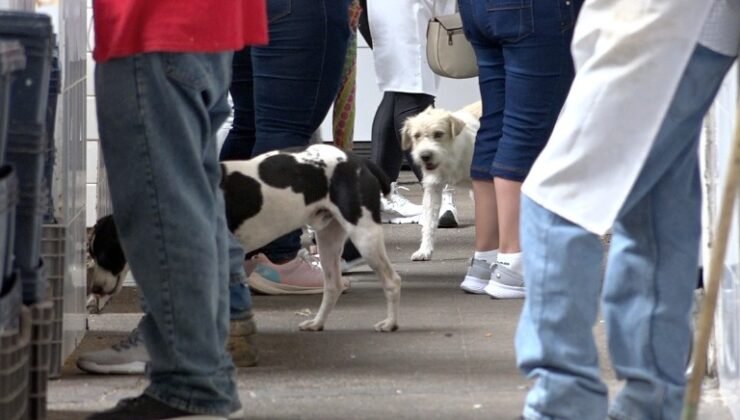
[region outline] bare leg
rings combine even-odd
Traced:
[[[516,253],[521,252],[519,233],[521,182],[507,180],[500,178],[495,178],[494,182],[495,186],[496,203],[498,210],[499,248],[499,253]]]
[[[480,252],[493,250],[499,248],[499,221],[497,203],[497,190],[493,181],[474,180],[472,183],[474,199],[475,229],[475,250]]]

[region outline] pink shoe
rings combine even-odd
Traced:
[[[323,293],[324,283],[324,275],[319,260],[309,254],[307,250],[302,249],[294,259],[282,264],[274,264],[263,254],[256,255],[251,259],[256,263],[252,272],[248,275],[247,282],[252,289],[258,292],[271,295],[290,294],[316,294]],[[349,287],[349,282],[343,278],[343,291]]]

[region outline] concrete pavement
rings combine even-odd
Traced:
[[[391,258],[403,280],[400,331],[382,334],[373,331],[372,325],[384,317],[385,301],[379,283],[366,265],[358,268],[348,275],[352,282],[351,291],[341,297],[323,332],[317,333],[298,332],[297,325],[318,309],[321,296],[255,296],[255,310],[259,333],[257,341],[261,355],[259,367],[238,370],[238,390],[249,419],[512,419],[519,415],[529,382],[516,370],[513,339],[522,300],[501,301],[463,293],[458,286],[465,272],[473,241],[472,206],[466,191],[458,191],[457,199],[461,222],[459,229],[439,229],[432,262],[412,262],[409,258],[418,245],[420,233],[419,225],[386,225],[386,244]],[[77,419],[92,411],[110,407],[120,398],[138,394],[147,383],[143,377],[86,375],[74,368],[74,353],[66,365],[62,379],[49,382],[49,419]],[[128,289],[110,304],[103,315],[91,316],[89,332],[77,352],[106,347],[126,335],[141,316],[134,289]],[[709,393],[700,419],[730,419],[721,403]],[[406,195],[418,204],[422,192],[417,185],[407,184],[411,191]],[[604,366],[603,372],[612,390],[619,388],[611,370]],[[603,323],[595,327],[599,347],[604,354]]]

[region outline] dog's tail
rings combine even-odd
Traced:
[[[379,182],[382,192],[384,196],[388,196],[391,191],[391,180],[381,168],[376,164],[370,160],[366,160],[365,163],[366,166]]]
[[[477,101],[462,108],[462,111],[470,113],[471,115],[477,119],[480,119],[482,115],[482,103],[481,101]]]

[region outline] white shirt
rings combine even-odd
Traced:
[[[426,55],[426,35],[428,23],[433,16],[452,14],[454,10],[455,0],[368,0],[368,19],[373,45],[376,78],[381,91],[393,91],[409,93],[424,93],[436,96],[440,78],[430,70]]]
[[[680,0],[589,0],[583,6],[574,35],[572,50],[577,73],[570,92],[549,142],[535,163],[522,188],[523,193],[547,209],[597,234],[604,234],[610,229],[639,174],[651,148],[681,76],[700,35],[702,25],[713,5],[712,1]],[[724,48],[717,42],[707,38],[714,48]],[[725,3],[739,0],[718,0]],[[740,23],[737,19],[730,26]]]

